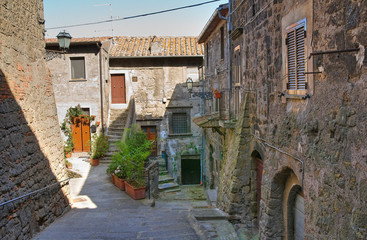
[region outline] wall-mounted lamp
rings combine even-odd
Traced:
[[[193,81],[191,77],[188,77],[186,83],[187,88],[189,93],[190,93],[190,98],[192,93],[192,97],[199,97],[203,99],[212,99],[213,97],[213,93],[211,92],[193,92]]]
[[[72,38],[70,34],[64,30],[65,31],[60,32],[57,36],[58,41],[60,49],[62,49],[65,53],[68,48],[69,50],[71,39]]]
[[[187,88],[190,93],[193,91],[193,82],[192,78],[188,77],[186,83]]]
[[[61,32],[56,36],[58,40],[59,48],[62,50],[60,51],[58,50],[46,49],[46,61],[49,61],[55,58],[61,58],[61,54],[60,53],[64,54],[64,60],[65,58],[65,54],[69,48],[70,47],[71,37],[72,39],[71,35],[64,30],[64,31]]]

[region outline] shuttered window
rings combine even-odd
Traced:
[[[287,61],[287,74],[288,78],[287,87],[291,94],[293,90],[307,90],[307,82],[305,74],[306,64],[306,51],[305,47],[306,29],[306,19],[304,19],[292,25],[286,29]]]
[[[176,134],[183,133],[187,133],[187,114],[185,113],[173,113],[172,116],[172,133]]]
[[[70,58],[71,62],[71,79],[86,79],[85,72],[85,61],[84,57],[72,57],[74,58]]]

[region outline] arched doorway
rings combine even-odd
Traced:
[[[267,237],[280,238],[288,240],[294,240],[303,239],[304,225],[304,205],[303,190],[297,176],[295,174],[291,168],[285,167],[275,175],[271,184],[271,188],[270,199],[267,204],[267,211],[272,213],[266,220],[265,227],[268,231],[260,233],[260,237],[267,238]],[[271,232],[271,236],[267,235]]]
[[[263,165],[263,161],[261,156],[258,151],[254,150],[256,151],[252,152],[251,157],[254,164],[252,165],[256,168],[254,169],[256,172],[256,186],[254,186],[254,189],[256,189],[256,199],[253,199],[253,201],[256,200],[256,212],[254,217],[256,216],[259,221],[260,213],[260,207],[261,193],[262,179],[264,166]]]

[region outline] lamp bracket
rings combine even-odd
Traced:
[[[200,97],[200,98],[208,100],[208,99],[212,99],[213,97],[213,93],[211,92],[192,92],[192,97]]]

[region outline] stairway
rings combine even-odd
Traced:
[[[166,164],[164,159],[159,157],[160,158],[157,157],[156,159],[159,163],[159,184],[158,186],[159,192],[164,192],[168,193],[173,192],[177,192],[181,191],[181,190],[178,184],[175,182],[173,177],[169,175],[169,174],[166,168]]]
[[[120,141],[125,128],[126,120],[128,113],[126,109],[111,109],[110,112],[110,117],[107,134],[109,145],[110,143],[109,151],[106,153],[104,158],[100,160],[100,163],[104,163],[107,164],[111,163],[112,159],[112,157],[118,149],[115,145],[117,141]]]

